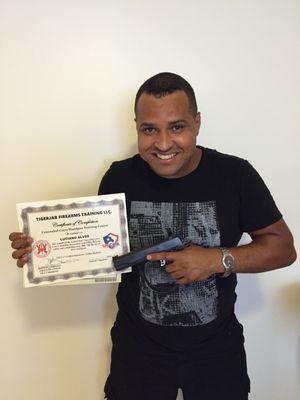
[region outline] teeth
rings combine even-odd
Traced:
[[[157,155],[156,153],[157,157],[163,160],[167,160],[173,158],[175,155],[175,153],[169,154],[161,154],[157,153]]]

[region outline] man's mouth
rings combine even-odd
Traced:
[[[163,160],[169,160],[173,159],[176,155],[178,153],[163,154],[159,153],[155,153],[155,156],[160,159]]]

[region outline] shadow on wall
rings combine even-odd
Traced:
[[[280,287],[280,288],[277,293],[278,295],[278,301],[279,299],[281,305],[285,310],[286,314],[290,314],[293,316],[297,316],[298,322],[300,327],[300,317],[299,319],[300,313],[300,281],[297,282],[289,283],[284,286]]]
[[[119,105],[118,106],[118,133],[119,139],[122,144],[121,148],[131,148],[135,144],[137,139],[136,128],[134,118],[135,118],[134,109],[134,100],[128,100],[129,96]]]
[[[237,315],[242,318],[248,314],[252,313],[257,310],[263,306],[263,297],[261,288],[257,274],[238,274],[238,284],[236,290],[237,295],[236,310]]]
[[[128,97],[126,100],[118,105],[117,119],[116,124],[117,150],[117,154],[115,154],[115,148],[112,149],[111,158],[107,159],[101,159],[101,163],[98,170],[97,174],[99,185],[103,176],[110,166],[114,161],[118,161],[129,158],[138,153],[137,138],[136,127],[135,127],[133,107],[133,100],[128,102]]]
[[[294,327],[296,321],[296,327],[298,334],[298,360],[297,364],[298,372],[298,381],[300,384],[300,281],[297,282],[289,283],[279,289],[277,293],[277,300],[279,304],[282,308],[288,320],[291,318],[293,320],[288,324]]]
[[[236,289],[237,297],[236,307],[235,307],[237,315],[242,318],[255,311],[262,307],[263,301],[263,297],[258,275],[256,274],[237,274],[238,284]],[[245,245],[251,242],[251,238],[248,234],[244,233],[238,245]]]
[[[87,325],[88,326],[94,325],[108,327],[113,325],[116,312],[116,307],[115,294],[117,289],[117,285],[112,285],[98,284],[92,285],[88,285],[30,288],[20,291],[18,286],[15,287],[17,300],[26,324],[31,331],[42,331],[50,328],[55,329]]]

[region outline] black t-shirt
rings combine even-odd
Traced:
[[[104,194],[125,192],[128,214],[130,245],[133,250],[155,244],[171,236],[177,236],[191,240],[194,244],[206,247],[227,247],[236,246],[244,232],[251,232],[265,227],[279,220],[281,216],[268,189],[254,168],[245,160],[201,147],[203,151],[201,161],[195,170],[182,178],[168,179],[157,176],[138,155],[124,161],[114,162],[104,176],[100,185],[99,193]],[[119,286],[117,297],[119,309],[115,330],[138,333],[143,337],[164,347],[177,350],[188,348],[197,348],[218,335],[232,317],[234,311],[236,278],[235,273],[225,279],[215,275],[204,281],[196,282],[186,286],[177,284],[159,263],[149,263],[133,268],[133,272],[122,276],[122,282]]]

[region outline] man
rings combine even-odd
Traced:
[[[184,400],[247,400],[250,387],[247,372],[242,328],[234,314],[236,273],[249,272],[261,272],[290,265],[296,257],[292,236],[262,179],[247,161],[195,145],[200,126],[200,117],[193,89],[183,77],[170,73],[161,73],[147,80],[137,92],[135,107],[139,154],[129,159],[113,163],[102,179],[99,190],[101,194],[125,192],[128,212],[130,243],[132,249],[147,247],[174,235],[190,239],[193,244],[180,251],[150,254],[147,263],[134,268],[133,272],[122,277],[117,296],[119,311],[111,333],[113,344],[111,370],[105,386],[107,400],[176,400],[178,388],[182,388]],[[20,268],[27,261],[31,240],[20,233],[12,233],[10,237],[14,249],[13,256]],[[243,232],[248,232],[253,240],[250,244],[236,247]],[[168,261],[166,266],[160,260]]]

